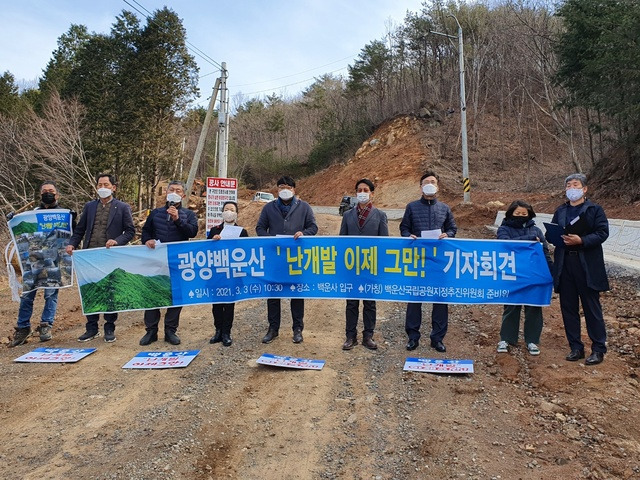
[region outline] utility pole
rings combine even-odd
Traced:
[[[186,185],[185,196],[182,203],[186,208],[190,194],[202,153],[204,148],[205,142],[214,108],[218,91],[220,87],[221,80],[219,77],[215,82],[208,108],[203,124],[196,149],[190,169]]]
[[[468,165],[468,149],[467,132],[466,109],[465,74],[463,48],[463,35],[462,28],[456,16],[452,14],[447,16],[454,18],[458,27],[458,37],[433,31],[429,33],[447,37],[453,39],[458,38],[459,68],[460,94],[461,130],[462,161],[463,179],[463,203],[470,203],[470,183]]]
[[[228,72],[226,68],[226,62],[221,62],[222,69],[220,79],[220,108],[218,114],[218,166],[218,176],[222,178],[227,178],[228,152],[228,122],[229,118],[228,107],[229,102],[228,97],[228,92],[226,84],[226,80],[228,76]]]

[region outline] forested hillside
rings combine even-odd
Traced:
[[[424,144],[424,156],[435,160],[450,175],[461,180],[458,42],[434,32],[457,36],[457,18],[463,31],[470,157],[483,178],[516,168],[519,172],[512,189],[535,190],[549,179],[548,162],[591,174],[611,194],[630,200],[639,199],[638,181],[622,189],[616,184],[637,178],[640,171],[638,147],[640,131],[640,5],[634,0],[567,0],[563,2],[502,0],[481,2],[425,2],[420,12],[408,12],[402,24],[388,26],[387,34],[364,45],[346,77],[324,74],[300,94],[287,98],[275,94],[250,99],[231,91],[233,111],[230,128],[229,173],[249,188],[265,188],[284,170],[300,178],[352,157],[365,139],[382,123],[401,114],[424,119],[430,127],[445,126],[438,141]],[[78,208],[92,195],[93,175],[100,170],[115,173],[120,179],[120,196],[140,210],[154,206],[154,187],[167,178],[186,178],[204,116],[203,109],[189,107],[197,91],[197,67],[185,44],[187,35],[178,13],[164,7],[143,22],[126,10],[116,17],[109,32],[89,32],[84,25],[73,25],[61,35],[36,89],[19,90],[9,69],[0,79],[0,208],[6,212],[34,200],[34,188],[45,178],[57,178],[67,205]],[[215,132],[211,131],[199,175],[216,175]]]

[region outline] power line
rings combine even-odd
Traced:
[[[231,85],[231,88],[236,88],[257,85],[294,77],[306,73],[326,67],[355,57],[356,54],[316,67],[296,73],[267,80],[237,85]],[[191,51],[202,58],[209,63],[219,68],[212,72],[199,76],[199,80],[222,71],[222,65],[216,61],[200,49],[190,42],[185,39],[185,43]],[[122,1],[148,20],[161,27],[151,16],[153,13],[136,0],[124,0]],[[280,90],[285,88],[302,84],[314,80],[315,76],[300,81],[276,87],[244,94],[242,95],[253,95]],[[342,71],[347,66],[328,72],[323,73],[323,75],[330,74]],[[195,103],[198,105],[206,102],[209,100],[204,100]]]
[[[310,81],[315,80],[316,77],[312,77],[304,80],[281,86],[263,90],[254,92],[246,93],[242,94],[248,96],[262,93],[271,92],[292,86],[298,85]],[[339,69],[329,72],[325,72],[324,75],[339,72],[347,68],[346,66]],[[263,82],[257,82],[260,83],[265,83]],[[287,77],[282,77],[285,78]]]
[[[219,63],[212,58],[197,47],[185,39],[185,43],[189,49],[194,53],[213,65],[221,69],[222,67]],[[148,20],[149,20],[159,27],[163,27],[151,18],[152,12],[151,12],[138,2],[135,0],[131,0],[143,10],[141,10],[134,5],[128,0],[122,0],[124,2]]]
[[[256,85],[280,80],[293,77],[329,66],[343,61],[352,58],[356,55],[351,55],[327,64],[323,65],[293,74],[280,77],[269,80],[238,85],[234,85],[235,88]],[[332,71],[328,73],[333,73]]]
[[[218,69],[218,70],[213,71],[206,74],[200,75],[199,78],[200,79],[204,78],[217,73],[221,72],[222,71]]]

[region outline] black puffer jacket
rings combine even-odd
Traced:
[[[143,245],[149,240],[159,240],[163,243],[182,241],[187,240],[196,236],[198,231],[198,225],[197,218],[194,212],[188,209],[182,207],[178,208],[179,219],[175,222],[169,219],[166,206],[152,210],[143,226],[141,240]]]
[[[536,226],[533,219],[524,221],[514,217],[509,219],[505,218],[502,223],[497,232],[497,238],[501,240],[522,240],[541,241],[544,253],[551,273],[553,264],[548,243],[541,229]]]
[[[422,198],[418,200],[410,203],[406,207],[404,215],[400,225],[401,236],[407,237],[412,234],[420,237],[422,231],[439,229],[449,237],[455,237],[457,230],[453,215],[449,207],[445,204],[434,199],[428,200]]]

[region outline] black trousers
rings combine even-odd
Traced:
[[[100,316],[99,314],[92,314],[86,316],[86,330],[90,332],[98,332],[99,328],[98,324]],[[104,315],[105,325],[115,329],[115,322],[118,317],[118,313],[106,313]]]
[[[179,324],[179,318],[182,307],[171,307],[166,310],[164,322],[164,327],[165,331],[171,331],[175,333]],[[144,311],[144,320],[146,329],[149,330],[153,329],[157,330],[161,315],[160,309],[153,309]]]
[[[229,303],[227,304],[212,304],[212,311],[214,322],[214,326],[216,331],[220,331],[221,333],[230,334],[233,322],[234,316],[234,311],[235,303]]]
[[[432,309],[432,329],[430,335],[430,339],[434,342],[443,341],[448,329],[448,305],[434,303]],[[405,330],[410,340],[419,340],[421,335],[420,330],[422,319],[422,303],[408,303],[407,306],[405,326]]]
[[[278,331],[280,327],[281,319],[281,299],[268,299],[267,304],[269,328]],[[293,330],[303,330],[304,326],[303,320],[304,316],[304,299],[290,299],[290,306],[293,324],[292,327]]]
[[[359,312],[359,300],[346,300],[346,338],[357,338],[357,327]],[[376,305],[375,301],[363,300],[363,323],[364,327],[363,332],[363,337],[372,337],[374,332],[376,321]]]
[[[584,350],[584,345],[581,339],[581,327],[579,307],[581,301],[584,313],[587,332],[592,344],[592,351],[606,353],[606,330],[599,296],[599,292],[588,287],[586,281],[586,274],[578,256],[565,252],[563,268],[560,278],[559,291],[560,304],[566,336],[571,350]]]

